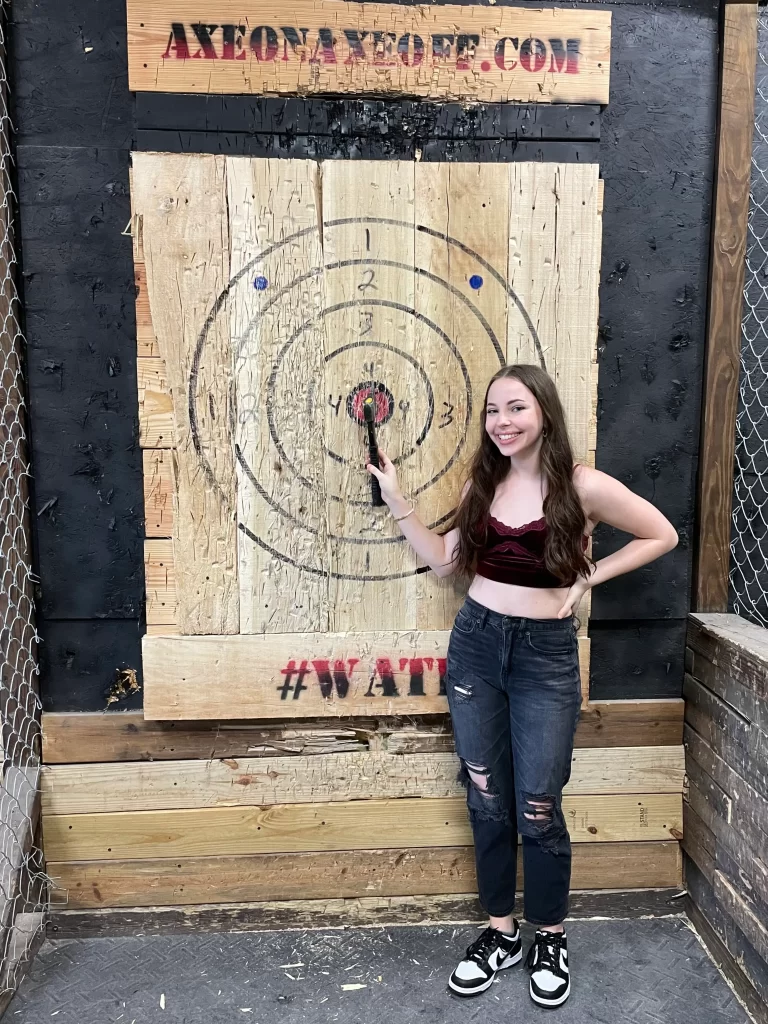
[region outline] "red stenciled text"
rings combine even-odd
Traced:
[[[580,39],[520,37],[485,38],[476,33],[432,33],[423,37],[417,34],[346,28],[337,33],[327,28],[258,25],[252,29],[245,24],[171,23],[166,50],[161,54],[164,60],[208,60],[306,63],[313,65],[369,65],[375,68],[429,66],[476,73],[495,71],[511,72],[519,69],[527,73],[579,74]]]
[[[393,659],[385,657],[375,659],[375,667],[366,680],[367,688],[364,692],[358,691],[360,696],[396,698],[403,696],[416,697],[425,696],[425,673],[436,673],[439,687],[439,695],[445,695],[446,657],[400,657],[393,665]],[[277,688],[282,700],[299,700],[302,693],[317,688],[324,699],[343,699],[348,696],[356,667],[360,664],[359,659],[292,659],[280,671],[284,681]]]

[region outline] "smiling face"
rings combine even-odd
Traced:
[[[486,406],[485,429],[502,454],[511,456],[521,453],[540,441],[543,425],[543,417],[539,403],[530,390],[515,378],[508,377],[495,380],[489,389]]]

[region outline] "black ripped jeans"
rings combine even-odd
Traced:
[[[459,777],[467,788],[467,802],[474,840],[479,897],[485,912],[497,918],[514,912],[519,833],[523,838],[524,918],[533,925],[559,925],[568,914],[571,865],[571,842],[561,805],[562,791],[570,777],[574,737],[582,702],[575,617],[563,619],[536,619],[498,614],[468,597],[455,619],[448,647],[446,685],[457,753],[462,762]]]

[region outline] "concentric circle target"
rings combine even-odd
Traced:
[[[317,558],[319,534],[337,547],[354,545],[362,568],[357,578],[386,579],[404,575],[392,569],[391,547],[405,541],[386,509],[372,506],[363,402],[372,397],[379,444],[396,465],[403,492],[417,500],[422,517],[431,528],[446,522],[452,513],[458,486],[458,473],[489,377],[504,363],[505,338],[498,338],[476,299],[480,288],[491,290],[530,335],[543,366],[540,344],[528,314],[500,272],[458,240],[419,225],[415,230],[434,237],[471,264],[472,271],[459,285],[400,255],[414,252],[414,225],[370,216],[324,222],[322,245],[316,228],[305,228],[247,260],[216,301],[199,336],[189,382],[189,410],[192,439],[207,482],[223,497],[226,492],[207,436],[212,410],[201,381],[213,379],[221,352],[213,340],[227,338],[233,363],[230,420],[232,446],[239,470],[237,512],[242,533],[276,557],[314,572],[345,577]],[[370,240],[372,232],[387,233],[386,258],[366,256],[364,245],[350,244],[350,229]],[[347,245],[350,257],[329,259],[326,254],[343,255]]]

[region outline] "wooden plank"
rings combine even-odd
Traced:
[[[450,718],[444,714],[415,726],[413,719],[372,719],[346,718],[339,723],[329,719],[316,723],[310,721],[247,723],[197,721],[193,722],[146,721],[142,712],[42,712],[43,759],[46,764],[57,764],[285,755],[360,750],[380,744],[393,753],[444,752],[454,749]],[[574,742],[576,748],[627,746],[678,745],[682,743],[684,703],[681,699],[595,702],[581,711]]]
[[[768,700],[768,639],[765,629],[733,613],[689,614],[686,634],[687,658],[693,659],[687,669],[698,678],[697,671],[702,658],[713,665],[725,675],[735,680],[761,700]]]
[[[715,866],[719,867],[717,851],[722,846],[749,881],[752,889],[764,902],[768,901],[768,860],[764,859],[764,848],[759,833],[755,834],[747,821],[741,816],[741,810],[693,760],[689,759],[687,767],[689,776],[688,801],[695,812],[715,836],[717,843],[715,859]]]
[[[510,315],[507,344],[507,361],[542,364],[554,378],[564,406],[575,459],[585,462],[590,445],[590,426],[593,415],[592,377],[597,335],[597,298],[600,264],[599,165],[530,163],[510,165],[510,201],[508,281],[535,330],[535,337],[524,315]]]
[[[215,808],[48,816],[43,848],[48,861],[99,859],[104,860],[140,859],[173,856],[217,856],[259,853],[466,845],[472,843],[465,798],[410,799],[374,800],[337,803],[274,805],[269,807]],[[573,842],[608,842],[670,840],[672,829],[682,830],[682,796],[678,794],[624,794],[564,797],[563,811]]]
[[[139,441],[142,448],[165,449],[173,448],[175,444],[175,432],[173,402],[164,361],[160,356],[137,357],[137,375],[139,422]]]
[[[173,401],[175,425],[177,513],[174,520],[174,543],[180,629],[188,633],[234,633],[239,627],[235,514],[236,510],[234,461],[229,435],[229,404],[232,360],[226,307],[210,323],[207,319],[213,302],[222,294],[230,277],[225,160],[219,157],[189,157],[137,153],[133,155],[133,207],[145,260],[152,318]]]
[[[156,339],[151,314],[146,278],[146,269],[142,254],[141,259],[134,258],[134,276],[136,295],[135,311],[136,315],[137,343],[137,355],[142,358],[147,357],[158,357],[160,352]]]
[[[546,158],[557,163],[599,163],[600,149],[597,141],[553,140],[545,142],[512,136],[499,135],[493,140],[477,139],[473,136],[454,140],[422,138],[420,146],[409,133],[390,129],[390,138],[382,139],[387,129],[367,138],[359,139],[347,137],[337,119],[334,136],[291,135],[290,150],[292,159],[332,160],[341,159],[379,159],[384,153],[388,158],[412,161],[437,162],[453,161],[466,163],[481,162],[502,163],[536,161]],[[288,131],[270,135],[242,132],[143,130],[135,131],[135,151],[210,154],[219,154],[229,157],[272,158],[284,148],[283,140]]]
[[[66,890],[66,906],[69,910],[90,908],[237,903],[260,901],[408,895],[416,891],[423,895],[459,893],[475,894],[477,890],[474,850],[473,846],[292,854],[264,854],[251,856],[120,861],[48,862],[46,867],[58,890]],[[570,891],[680,886],[681,852],[677,842],[586,843],[573,845]],[[523,862],[519,855],[516,886],[523,891]]]
[[[768,799],[768,737],[686,673],[684,678],[683,691],[686,702],[685,721],[702,737],[719,756],[740,774],[745,781],[764,797]]]
[[[753,873],[750,864],[746,865],[746,870],[739,865],[721,843],[716,843],[716,848],[714,869],[719,870],[755,915],[762,921],[768,922],[768,900],[753,883],[751,877]]]
[[[683,805],[683,831],[682,848],[696,863],[707,879],[711,882],[714,876],[716,848],[716,840],[714,835],[694,810],[689,801],[684,798]]]
[[[177,593],[173,553],[173,541],[166,539],[147,539],[144,543],[144,560],[146,595],[146,618],[148,625],[162,626],[175,628],[177,617]]]
[[[694,609],[703,612],[727,612],[728,605],[733,474],[740,365],[743,290],[754,118],[755,71],[757,56],[757,4],[725,6],[720,79],[721,93],[719,117],[713,227],[711,238],[709,310],[704,373],[704,401],[700,447],[698,552],[694,567]]]
[[[409,493],[414,467],[419,468],[417,437],[428,410],[428,392],[418,367],[427,361],[416,349],[414,307],[414,163],[409,161],[330,161],[323,163],[323,241],[326,302],[330,311],[325,319],[328,342],[325,419],[327,445],[338,457],[326,461],[330,614],[331,630],[414,629],[417,621],[417,559],[386,506],[372,507],[370,478],[365,469],[367,448],[365,426],[350,415],[350,396],[376,391],[378,434],[381,447],[399,464],[400,485]]]
[[[682,743],[684,703],[678,696],[657,700],[591,700],[587,708],[582,708],[577,733],[579,746],[622,746],[654,744]]]
[[[219,0],[215,25],[203,48],[192,27],[200,12],[186,0],[165,0],[161,5],[147,0],[128,0],[129,89],[135,91],[291,94],[331,93],[378,94],[392,93],[454,100],[580,103],[607,103],[610,62],[610,12],[594,11],[451,7],[450,12],[429,6],[407,7],[381,3],[353,4],[330,0],[294,0],[287,30],[285,10],[278,0],[263,0],[258,13],[259,28],[250,33],[239,27],[244,11],[232,0]],[[225,43],[223,25],[230,25],[231,46]],[[171,34],[172,23],[181,26]]]
[[[444,522],[456,506],[476,437],[477,416],[489,378],[503,365],[509,295],[503,275],[509,243],[506,232],[498,228],[508,222],[509,194],[509,169],[505,163],[417,163],[415,179],[417,229],[415,235],[415,308],[422,318],[414,324],[416,349],[432,383],[438,421],[429,438],[428,454],[421,446],[421,458],[413,479],[405,481],[406,493],[414,494],[419,482],[446,465],[447,471],[428,488],[413,496],[422,520],[428,524]],[[451,628],[469,582],[428,573],[419,577],[416,624],[421,628]],[[434,324],[445,333],[466,367],[471,387],[466,386],[447,343],[440,346]],[[433,472],[426,475],[427,457]]]
[[[198,636],[148,636],[143,637],[144,715],[149,719],[289,718],[370,714],[434,714],[449,710],[443,686],[449,630],[411,631],[404,633],[396,631],[341,633],[308,633],[245,635],[234,637]],[[150,541],[146,544],[161,545],[163,541]]]
[[[748,818],[754,828],[763,832],[765,848],[768,849],[768,800],[756,790],[736,771],[690,726],[684,726],[684,742],[687,753],[739,806],[741,814]]]
[[[735,712],[765,734],[768,734],[768,702],[760,695],[755,693],[751,686],[745,686],[738,677],[734,678],[726,670],[694,653],[689,647],[686,662],[686,669],[695,680],[718,697],[726,704],[733,708]],[[768,691],[768,665],[761,680],[757,685],[761,690],[764,686]],[[753,680],[748,676],[745,681],[750,684]]]
[[[292,139],[303,136],[360,139],[380,139],[395,129],[406,139],[443,139],[454,142],[458,139],[497,141],[501,139],[531,140],[552,142],[565,139],[578,142],[600,141],[600,107],[596,105],[525,104],[487,103],[470,107],[456,103],[435,103],[402,99],[392,104],[375,106],[358,97],[341,98],[331,104],[324,98],[290,97],[265,97],[256,103],[251,96],[228,96],[223,103],[218,96],[206,96],[139,93],[134,101],[135,122],[139,131],[163,131],[167,133],[210,132],[222,136],[241,133],[276,135],[290,134]]]
[[[325,722],[319,726],[309,722],[276,722],[257,724],[194,722],[157,722],[145,720],[142,712],[42,713],[44,762],[48,764],[167,760],[288,755],[299,756],[307,754],[365,750],[377,728],[376,719],[348,719],[341,723]],[[448,729],[447,719],[443,715],[439,726],[443,732]]]
[[[307,756],[225,759],[45,767],[42,779],[43,813],[47,815],[223,806],[237,806],[400,798],[414,796],[429,798],[464,795],[462,786],[457,780],[459,761],[455,754],[397,754],[367,751]],[[682,793],[685,754],[682,747],[618,747],[609,749],[580,749],[573,753],[571,777],[565,789],[569,795],[607,793]]]
[[[173,486],[172,453],[161,449],[144,449],[143,456],[144,502],[145,520],[145,532],[147,537],[158,538],[172,538],[174,513],[173,504]]]
[[[241,633],[291,633],[300,629],[323,632],[328,630],[328,606],[325,432],[323,428],[325,340],[323,261],[320,197],[320,167],[315,161],[231,159],[227,160],[227,188],[232,285],[229,296],[234,370],[234,440],[237,457],[238,568]]]
[[[204,932],[257,930],[316,929],[321,921],[323,928],[376,927],[411,925],[435,926],[440,924],[487,923],[487,914],[481,907],[476,895],[450,894],[442,895],[277,901],[263,903],[185,907],[114,909],[76,911],[58,910],[51,915],[48,934],[52,939]],[[680,917],[679,888],[630,890],[571,891],[569,901],[569,919]]]
[[[768,962],[768,929],[758,918],[721,871],[716,870],[714,874],[714,882],[713,886],[715,895],[723,907],[736,923],[756,951],[764,960]]]

